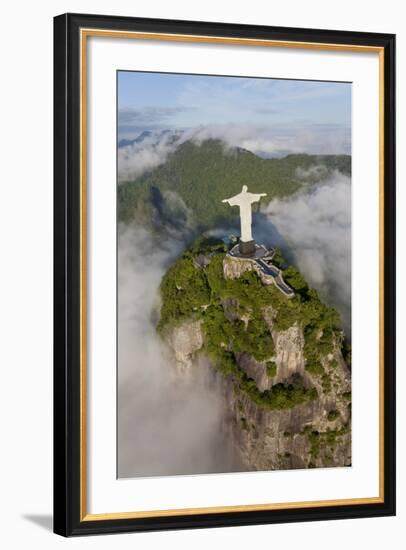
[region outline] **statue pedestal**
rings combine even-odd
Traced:
[[[239,251],[242,256],[250,256],[254,254],[255,254],[256,250],[255,242],[256,241],[253,240],[245,242],[244,241],[240,241],[238,247]]]

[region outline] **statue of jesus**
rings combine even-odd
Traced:
[[[235,196],[228,199],[225,199],[221,202],[227,203],[231,206],[240,206],[240,213],[241,233],[240,240],[245,243],[253,241],[251,228],[252,222],[252,209],[251,205],[259,201],[261,197],[266,196],[266,193],[262,193],[256,194],[248,192],[248,187],[244,184],[241,192]]]

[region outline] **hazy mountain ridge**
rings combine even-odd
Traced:
[[[283,198],[324,180],[337,171],[349,176],[351,172],[351,157],[347,155],[324,155],[290,154],[282,158],[263,158],[241,147],[230,147],[220,140],[210,139],[199,142],[189,140],[179,143],[182,139],[181,134],[166,133],[165,141],[176,148],[167,154],[166,161],[130,181],[121,182],[118,187],[118,220],[126,223],[133,222],[158,228],[165,226],[173,226],[176,230],[192,223],[199,231],[235,223],[238,217],[237,209],[231,209],[221,202],[224,198],[240,192],[242,184],[247,184],[251,191],[266,192],[267,196],[261,204],[265,205],[277,197]],[[150,135],[140,135],[138,145],[142,145],[143,140],[150,141],[157,138]]]
[[[180,140],[184,132],[180,131],[174,131],[167,129],[156,131],[145,130],[136,137],[132,139],[123,138],[118,141],[118,149],[134,145],[135,144],[142,144],[148,142],[153,144],[157,144],[164,139],[168,140],[169,142],[174,143],[179,140]]]

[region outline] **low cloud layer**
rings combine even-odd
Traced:
[[[127,146],[118,148],[118,177],[119,183],[133,179],[140,176],[144,173],[155,168],[166,161],[169,154],[175,150],[178,144],[171,139],[171,135],[158,133],[148,137],[139,143],[135,142]]]
[[[330,154],[350,154],[350,133],[347,128],[336,125],[302,125],[286,127],[277,125],[263,127],[247,124],[243,125],[229,124],[227,125],[211,125],[198,128],[192,131],[191,138],[197,141],[201,141],[211,138],[223,140],[229,147],[242,147],[256,154],[264,156],[281,156],[291,153]]]
[[[328,303],[337,307],[341,313],[347,334],[351,325],[351,179],[337,171],[333,176],[326,180],[308,193],[301,193],[284,200],[274,199],[263,211],[275,229],[273,236],[274,242],[286,250],[312,286],[319,290]]]
[[[203,126],[182,130],[170,131],[154,130],[149,137],[138,143],[134,143],[118,149],[118,173],[120,182],[132,179],[166,162],[169,154],[175,151],[180,144],[188,140],[193,140],[196,144],[208,139],[219,139],[223,141],[226,147],[241,147],[263,157],[280,157],[290,153],[327,154],[350,154],[351,147],[350,132],[348,128],[337,125],[303,125],[296,127],[261,127],[249,124],[240,125],[236,124],[224,124]],[[135,138],[140,134],[136,133],[133,137]]]
[[[143,228],[120,228],[118,254],[118,477],[127,477],[162,475],[189,474],[238,470],[231,451],[222,435],[222,408],[220,391],[202,364],[193,370],[189,379],[184,381],[176,374],[172,357],[156,333],[155,324],[158,301],[158,290],[161,279],[170,264],[184,246],[183,242],[168,238],[164,246],[159,246]]]

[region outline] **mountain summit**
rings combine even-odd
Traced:
[[[194,369],[206,369],[208,377],[221,388],[224,406],[224,436],[232,442],[235,452],[245,469],[252,470],[346,466],[351,465],[351,377],[348,354],[343,356],[343,337],[338,312],[322,303],[316,291],[310,288],[299,272],[292,266],[283,268],[284,279],[295,291],[294,297],[287,297],[271,283],[264,282],[248,261],[231,262],[223,242],[210,237],[200,239],[169,268],[161,283],[162,306],[158,330],[174,354],[180,380],[187,378]],[[278,254],[280,265],[284,265],[284,259]]]

